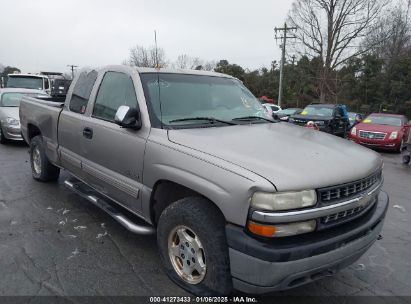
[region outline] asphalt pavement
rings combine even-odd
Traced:
[[[130,233],[102,211],[64,187],[63,182],[68,175],[64,172],[57,183],[40,183],[32,180],[27,146],[23,144],[0,145],[0,296],[31,296],[42,295],[65,296],[130,296],[135,295],[158,296],[175,296],[188,294],[169,280],[161,268],[155,236],[141,236]],[[274,294],[292,296],[411,296],[411,166],[401,165],[401,155],[392,153],[383,153],[385,182],[384,189],[390,196],[390,205],[383,231],[383,239],[379,241],[356,263],[334,276],[294,289]]]

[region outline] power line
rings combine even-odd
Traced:
[[[288,36],[289,31],[290,32],[297,31],[297,27],[288,27],[286,23],[285,22],[284,27],[280,28],[275,27],[275,37],[276,41],[281,40],[282,40],[282,57],[280,69],[279,93],[278,98],[278,105],[281,106],[282,98],[283,80],[284,66],[286,50],[286,45],[287,39],[296,39],[295,35]],[[277,33],[279,33],[282,35],[277,36]]]

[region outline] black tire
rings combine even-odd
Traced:
[[[227,242],[225,232],[225,219],[217,207],[207,200],[203,198],[190,197],[182,199],[173,203],[163,211],[159,219],[157,231],[157,241],[162,262],[167,274],[171,280],[187,291],[195,295],[203,296],[218,295],[228,295],[232,290],[232,280],[231,276]],[[190,229],[198,237],[202,244],[206,269],[204,277],[200,282],[193,284],[184,281],[174,268],[169,255],[169,237],[176,228],[182,225]]]
[[[33,179],[44,182],[52,181],[56,181],[59,177],[60,169],[52,164],[50,162],[47,157],[45,153],[43,140],[41,136],[35,136],[30,143],[30,160]],[[38,162],[35,165],[35,158]]]
[[[9,140],[4,136],[3,131],[1,125],[0,126],[0,144],[5,144],[9,143]]]
[[[408,165],[410,163],[411,159],[411,155],[403,155],[403,164]]]
[[[400,144],[400,145],[398,149],[398,150],[395,151],[398,153],[402,153],[402,152],[405,148],[405,141],[403,137]]]

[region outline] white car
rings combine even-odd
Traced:
[[[269,103],[265,103],[261,105],[267,110],[267,111],[270,117],[275,113],[276,113],[282,110],[283,109],[279,106],[274,104]]]

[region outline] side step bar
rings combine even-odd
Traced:
[[[141,221],[141,223],[136,223],[136,221],[133,221],[123,214],[120,209],[116,208],[105,199],[99,197],[98,193],[88,186],[82,182],[76,179],[68,179],[64,181],[65,186],[90,202],[107,213],[111,216],[124,227],[131,232],[142,235],[149,235],[155,233],[155,229],[151,226],[149,224],[143,223],[143,220],[137,219],[137,221]]]

